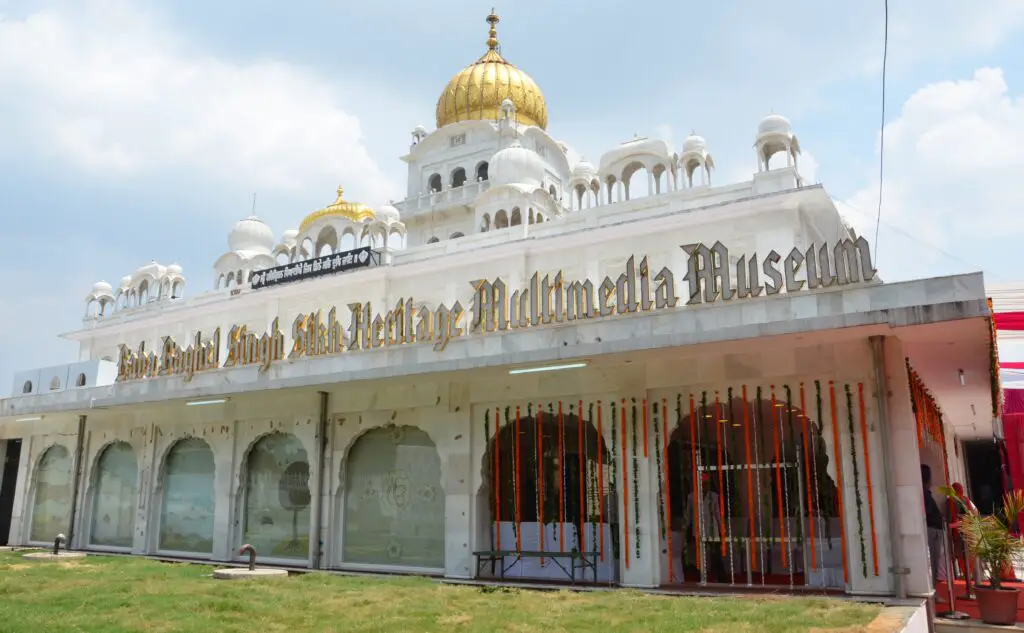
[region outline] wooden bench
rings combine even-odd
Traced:
[[[551,559],[563,571],[574,585],[576,581],[576,569],[582,569],[584,581],[587,567],[591,569],[593,582],[597,583],[597,563],[599,552],[581,552],[575,549],[568,552],[536,551],[494,550],[477,551],[473,552],[477,562],[476,576],[480,577],[481,565],[491,562],[493,574],[495,562],[499,565],[501,579],[505,580],[505,573],[513,566],[524,559]],[[569,569],[563,563],[566,559],[569,563]],[[506,564],[506,559],[512,559],[510,563]]]

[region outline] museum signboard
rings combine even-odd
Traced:
[[[653,272],[646,257],[630,257],[618,277],[606,276],[602,281],[565,279],[560,271],[553,274],[534,273],[525,287],[512,289],[500,278],[471,280],[472,295],[468,307],[457,301],[450,305],[440,304],[430,310],[419,308],[411,297],[401,298],[381,313],[368,301],[347,304],[348,325],[344,328],[336,307],[301,314],[292,321],[288,338],[276,318],[266,332],[250,332],[246,326],[231,326],[226,337],[226,358],[221,362],[221,332],[218,327],[208,339],[197,333],[192,343],[183,349],[170,337],[163,337],[159,353],[146,350],[144,343],[134,350],[125,345],[120,346],[117,381],[166,376],[182,376],[187,383],[196,374],[224,367],[256,366],[264,372],[277,362],[331,356],[351,351],[369,350],[427,343],[440,353],[455,338],[673,309],[681,307],[751,298],[872,282],[876,277],[867,240],[861,238],[802,249],[794,248],[784,256],[773,250],[761,259],[757,254],[743,255],[731,263],[729,250],[719,241],[710,247],[699,243],[680,246],[686,255],[686,272],[679,277],[667,266]]]

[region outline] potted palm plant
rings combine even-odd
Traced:
[[[1003,587],[1003,570],[1024,553],[1024,539],[1014,534],[1011,528],[1024,510],[1024,491],[1016,490],[1004,495],[1002,506],[992,515],[983,515],[963,500],[952,488],[944,487],[939,490],[957,503],[961,510],[958,523],[954,527],[958,528],[964,540],[968,553],[977,561],[989,585],[976,587],[977,600],[982,621],[987,624],[1000,625],[1012,625],[1016,623],[1019,590]]]

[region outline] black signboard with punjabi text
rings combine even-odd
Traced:
[[[380,255],[370,247],[362,247],[356,249],[323,256],[308,260],[284,265],[254,272],[250,279],[253,290],[317,278],[328,275],[346,272],[378,265]]]

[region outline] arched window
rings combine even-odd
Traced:
[[[49,388],[52,392],[60,389],[61,385],[59,377],[53,376],[50,381]]]
[[[86,377],[85,373],[79,373],[76,379],[76,387],[84,387],[86,384]]]
[[[510,226],[518,226],[522,224],[521,212],[519,208],[513,208],[511,216]]]
[[[438,243],[440,241],[438,237],[434,236],[431,236],[427,241],[428,244]]]
[[[464,185],[467,179],[465,168],[459,167],[452,172],[451,183],[452,188],[460,187]]]
[[[535,222],[535,216],[533,208],[529,208],[528,213],[528,224],[533,225]]]
[[[431,193],[441,192],[442,188],[442,180],[440,174],[433,174],[428,181],[428,188]]]
[[[65,534],[69,531],[72,500],[72,459],[67,449],[60,445],[54,445],[47,449],[40,460],[35,477],[35,490],[32,508],[32,521],[29,540],[35,542],[52,542],[57,534]]]
[[[464,237],[464,234],[461,232],[455,232],[451,234],[450,239],[456,239]]]
[[[484,213],[481,219],[480,228],[480,232],[487,232],[490,228],[491,219],[489,213]]]
[[[484,181],[488,180],[488,162],[481,162],[476,168],[476,177],[478,181]]]
[[[134,524],[137,502],[137,489],[138,469],[136,456],[130,444],[123,442],[117,442],[106,447],[98,460],[93,493],[93,505],[89,538],[89,543],[93,545],[130,548],[133,544],[134,532]]]
[[[495,215],[494,221],[494,225],[495,229],[501,229],[508,228],[509,224],[508,213],[503,209],[498,211]]]
[[[556,188],[553,184],[549,186],[549,193],[552,198],[556,200],[558,199],[557,194],[557,190]]]
[[[542,214],[538,212],[536,216],[537,220],[536,220],[538,224],[543,222],[544,220],[544,218]]]
[[[162,501],[158,550],[207,554],[212,553],[215,499],[214,494],[214,456],[207,442],[197,438],[179,440],[169,451],[163,467]]]
[[[234,282],[234,272],[230,272],[227,274],[226,281],[224,287],[228,288],[232,286]]]
[[[309,551],[309,539],[311,494],[309,485],[310,469],[307,453],[301,442],[292,434],[275,433],[265,436],[254,445],[246,459],[245,502],[242,542],[252,544],[264,557],[306,559]]]
[[[24,394],[28,394],[32,393],[33,385],[32,381],[29,380],[24,382],[22,392]]]
[[[479,500],[483,502],[488,533],[500,530],[501,545],[516,543],[516,530],[522,529],[522,538],[536,544],[539,539],[538,532],[542,533],[547,549],[569,551],[580,546],[581,540],[585,551],[598,551],[602,532],[609,536],[615,521],[608,511],[616,507],[613,472],[609,466],[609,447],[597,431],[593,414],[583,420],[568,406],[560,413],[553,403],[536,414],[533,405],[520,406],[520,419],[516,423],[514,409],[499,416],[499,430],[491,436],[480,465],[485,476]],[[539,565],[516,563],[516,571],[527,577],[554,577],[555,570],[546,570]],[[598,576],[611,574],[618,548],[612,548],[608,539],[608,561],[599,565]],[[605,508],[603,523],[599,523],[601,508]],[[523,503],[517,507],[517,491]]]
[[[426,433],[418,428],[404,426],[371,430],[358,439],[349,452],[346,471],[343,558],[344,562],[432,569],[443,569],[445,562],[445,493],[441,484],[441,462],[435,446]]]

